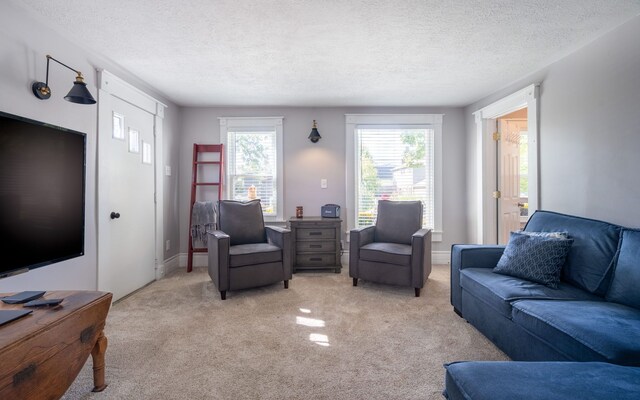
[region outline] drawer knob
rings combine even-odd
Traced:
[[[318,257],[313,257],[309,259],[312,261],[322,261],[322,258]]]
[[[317,244],[314,244],[310,245],[310,248],[321,248],[322,246]]]
[[[310,232],[309,235],[312,236],[318,236],[322,235],[322,232]]]

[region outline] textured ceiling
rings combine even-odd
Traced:
[[[481,98],[551,63],[640,13],[640,0],[539,0],[535,1],[479,0],[455,1],[415,0],[197,0],[186,1],[166,0],[10,0],[77,44],[112,61],[158,90],[178,104],[188,106],[241,105],[336,106],[363,105],[408,106],[440,105],[463,106]]]

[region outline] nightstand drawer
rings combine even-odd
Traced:
[[[300,253],[301,252],[335,252],[336,248],[336,241],[297,241],[296,244],[296,251]]]
[[[332,239],[336,239],[336,229],[326,228],[309,229],[305,228],[301,228],[296,230],[296,239],[300,240],[315,239],[313,240]]]
[[[296,256],[297,262],[300,266],[312,267],[313,266],[324,267],[330,265],[336,265],[336,254],[299,254]]]

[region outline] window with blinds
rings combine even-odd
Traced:
[[[277,152],[276,129],[254,128],[234,129],[230,128],[227,132],[227,182],[230,198],[234,200],[246,201],[260,199],[263,210],[265,216],[276,216],[278,207],[277,172]]]
[[[419,200],[423,202],[423,227],[434,229],[434,130],[428,126],[418,126],[391,127],[359,126],[355,129],[356,137],[356,178],[357,182],[356,201],[356,225],[360,227],[375,224],[378,200]]]

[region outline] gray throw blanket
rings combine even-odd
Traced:
[[[207,237],[206,232],[215,228],[215,213],[213,203],[212,201],[202,202],[196,201],[193,206],[192,210],[191,227],[191,236],[195,242],[198,241],[202,243],[206,246],[207,244]]]

